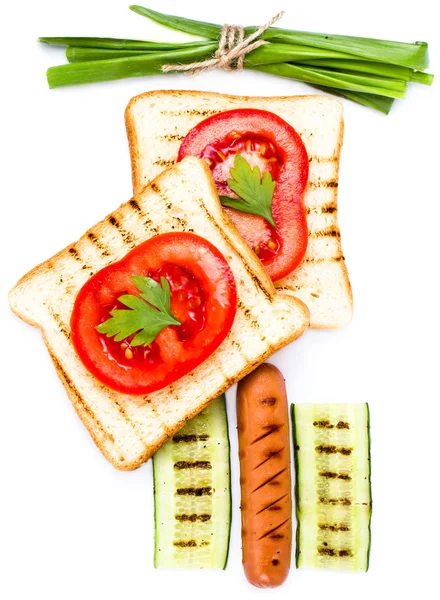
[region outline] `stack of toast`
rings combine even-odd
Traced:
[[[308,327],[339,328],[351,319],[352,296],[337,223],[337,191],[339,158],[343,130],[342,107],[336,100],[321,96],[274,98],[242,98],[209,93],[164,91],[147,93],[133,99],[127,108],[126,119],[133,170],[134,197],[91,228],[78,240],[24,276],[10,292],[10,307],[21,318],[40,329],[59,376],[75,409],[102,453],[116,468],[126,470],[138,467],[191,418],[276,351],[299,337]],[[193,371],[159,391],[143,396],[133,396],[114,391],[99,382],[82,364],[71,342],[70,319],[75,298],[85,282],[100,269],[120,259],[135,246],[156,235],[168,232],[193,232],[209,241],[221,251],[233,272],[237,287],[237,312],[232,328],[218,349]],[[190,157],[176,163],[179,144],[189,130],[206,116],[234,108],[258,107],[276,113],[294,127],[302,138],[309,156],[310,174],[305,199],[309,236],[308,250],[300,266],[290,275],[274,285],[256,256],[243,240],[222,209],[210,170],[202,160]]]

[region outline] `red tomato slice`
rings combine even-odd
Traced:
[[[231,328],[236,312],[236,285],[231,269],[222,254],[209,241],[190,233],[170,233],[157,236],[141,244],[131,251],[121,260],[106,267],[91,277],[81,289],[76,299],[71,319],[72,341],[81,360],[90,372],[106,385],[115,390],[130,394],[146,394],[163,388],[194,369],[213,353],[221,343]],[[97,331],[96,326],[108,319],[110,311],[117,308],[126,309],[117,299],[124,294],[140,295],[130,278],[135,275],[149,276],[159,282],[161,277],[165,277],[169,282],[171,294],[171,313],[182,323],[164,328],[149,346],[130,346],[130,338],[121,343]]]
[[[303,198],[304,191],[308,178],[308,156],[301,138],[291,126],[275,114],[258,109],[238,109],[220,113],[205,119],[190,131],[182,142],[178,156],[179,161],[189,155],[205,159],[210,166],[219,194],[237,197],[227,185],[236,154],[241,154],[253,168],[256,164],[262,172],[269,171],[277,183],[272,201],[272,214],[277,225],[276,229],[260,216],[244,213],[231,208],[225,208],[227,213],[249,245],[253,248],[273,280],[277,281],[292,272],[299,264],[304,256],[307,247],[308,233]]]

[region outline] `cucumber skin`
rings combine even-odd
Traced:
[[[226,569],[229,556],[232,521],[232,494],[231,471],[231,449],[229,431],[229,424],[227,416],[226,397],[223,393],[224,400],[223,405],[225,415],[226,429],[227,442],[228,450],[228,458],[229,480],[229,527],[227,545],[227,549],[225,557],[225,561],[223,566],[223,570]]]
[[[291,403],[292,432],[293,450],[295,476],[294,493],[295,501],[296,529],[296,534],[295,539],[296,543],[295,552],[295,564],[298,569],[299,557],[300,552],[299,547],[300,524],[299,515],[299,487],[300,475],[297,451],[296,417],[295,416],[295,404]]]
[[[368,441],[368,458],[369,472],[368,479],[370,494],[370,516],[368,528],[369,534],[369,543],[367,553],[366,569],[365,572],[369,570],[370,561],[371,541],[371,524],[373,505],[371,479],[371,441],[370,410],[369,405],[370,404],[366,403],[367,419]]]
[[[296,427],[295,404],[291,403],[291,409],[292,427],[293,451],[295,470],[295,484],[294,488],[296,511],[295,509],[297,523],[296,532],[296,538],[295,563],[297,568],[299,568],[300,544],[299,545],[300,533],[299,498],[300,476],[300,471],[297,452],[297,432]],[[371,470],[371,429],[370,408],[368,402],[365,403],[367,416],[368,444],[367,454],[368,460],[368,484],[370,495],[370,507],[368,528],[369,536],[365,572],[368,572],[370,563],[371,541],[371,524],[373,500],[372,501]]]

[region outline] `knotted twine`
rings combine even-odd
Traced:
[[[266,23],[246,38],[244,38],[244,27],[235,25],[223,25],[221,32],[218,49],[212,58],[201,61],[188,64],[162,65],[162,71],[166,73],[172,71],[181,72],[185,72],[189,75],[195,75],[216,68],[221,68],[228,71],[236,70],[241,71],[244,67],[244,60],[247,53],[269,42],[258,38],[277,21],[283,16],[284,11],[281,11]]]

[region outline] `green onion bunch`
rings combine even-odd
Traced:
[[[271,27],[259,37],[268,42],[245,55],[244,68],[305,82],[323,91],[349,99],[387,114],[395,99],[403,98],[409,82],[432,85],[433,75],[423,72],[428,66],[428,44],[424,42],[407,43],[348,36],[311,33]],[[38,40],[43,43],[67,46],[66,54],[69,64],[49,68],[47,72],[49,88],[160,74],[164,65],[181,65],[210,59],[216,51],[223,26],[160,13],[140,6],[130,6],[131,10],[160,24],[179,31],[205,38],[205,40],[185,43],[166,43],[138,40],[80,37],[43,37]],[[245,27],[245,36],[252,34],[258,27]]]

